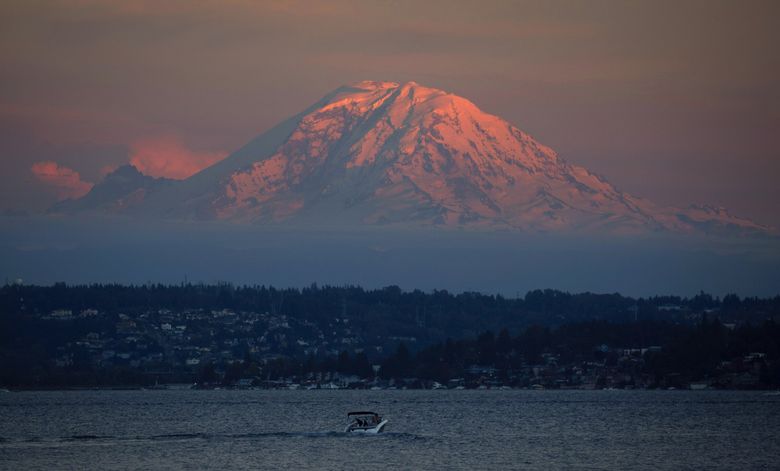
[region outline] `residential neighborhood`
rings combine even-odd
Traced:
[[[606,301],[601,297],[576,298],[559,292],[531,293],[521,300],[504,300],[490,297],[466,298],[475,305],[473,313],[462,309],[445,322],[448,296],[415,294],[411,302],[403,301],[410,294],[394,291],[364,292],[322,288],[306,293],[288,293],[260,309],[251,309],[215,288],[214,308],[181,308],[174,299],[154,308],[112,298],[112,307],[101,297],[109,288],[95,288],[78,302],[63,300],[56,307],[43,309],[31,288],[6,286],[4,296],[1,385],[8,387],[163,387],[170,384],[185,384],[197,388],[337,389],[348,388],[502,389],[511,388],[548,389],[765,389],[780,386],[779,330],[772,317],[775,301],[745,303],[734,309],[734,299],[658,300],[656,309],[649,310],[648,301],[607,298],[610,304],[624,307],[594,309]],[[312,311],[302,310],[295,298],[312,297]],[[525,309],[511,317],[501,312],[502,303],[509,309]],[[548,312],[546,324],[539,321],[538,305]],[[73,294],[78,288],[59,288],[63,294]],[[755,313],[758,305],[771,315]],[[316,303],[317,298],[333,298],[328,302]],[[483,311],[483,322],[472,321]],[[589,310],[598,314],[582,315]]]

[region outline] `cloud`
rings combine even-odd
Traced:
[[[82,180],[80,174],[76,171],[67,167],[61,166],[55,162],[51,161],[41,161],[33,164],[31,168],[34,175],[41,181],[53,187],[60,199],[73,198],[78,198],[86,194],[93,186],[93,184]]]
[[[170,135],[138,140],[131,145],[130,163],[143,173],[150,176],[177,179],[184,179],[223,159],[228,154],[222,151],[214,152],[193,151],[187,148],[178,137]]]

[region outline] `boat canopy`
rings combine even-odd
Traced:
[[[378,415],[377,413],[370,411],[357,411],[355,412],[348,412],[347,416],[364,415]]]

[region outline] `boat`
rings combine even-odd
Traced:
[[[383,419],[379,414],[369,411],[358,411],[354,412],[349,412],[347,415],[349,422],[345,429],[345,433],[356,433],[377,434],[382,432],[388,421],[387,419]]]

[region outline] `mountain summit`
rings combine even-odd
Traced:
[[[365,81],[336,89],[310,108],[275,127],[224,160],[183,181],[169,183],[123,205],[101,205],[129,212],[187,219],[217,219],[259,223],[431,225],[517,229],[531,231],[559,231],[574,230],[618,232],[672,231],[677,232],[741,232],[764,231],[765,227],[732,215],[721,208],[704,207],[677,208],[663,207],[625,193],[583,167],[570,164],[546,146],[504,120],[484,112],[467,99],[419,84]]]

